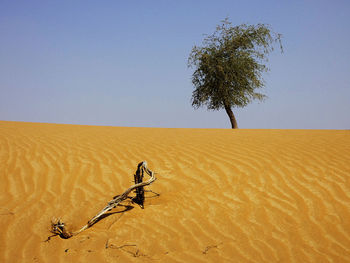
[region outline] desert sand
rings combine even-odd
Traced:
[[[0,262],[252,262],[350,262],[350,130],[254,130],[137,128],[44,124],[0,121]],[[151,192],[147,192],[144,210],[129,200],[109,215],[78,235],[66,240],[56,236],[48,240],[51,219],[60,217],[70,229],[77,230],[96,214],[116,195],[120,194],[133,184],[133,175],[139,162],[148,161],[148,167],[156,173],[157,181],[145,188],[160,194],[156,196]]]

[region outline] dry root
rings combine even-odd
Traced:
[[[149,185],[154,182],[156,178],[153,171],[149,170],[145,161],[138,164],[138,167],[135,176],[135,184],[126,190],[123,194],[115,196],[114,199],[109,202],[105,208],[104,208],[85,225],[79,230],[74,232],[71,232],[66,229],[65,223],[60,220],[61,219],[56,219],[51,222],[51,228],[50,232],[54,234],[53,236],[57,235],[62,238],[67,239],[73,236],[78,234],[86,229],[90,227],[94,224],[100,219],[102,215],[116,207],[121,202],[128,198],[130,192],[136,189],[137,196],[135,201],[143,208],[143,201],[144,197],[143,196],[144,192],[143,187]],[[144,174],[145,171],[150,177],[149,181],[142,182],[142,178]],[[50,240],[50,237],[47,239]]]
[[[51,221],[51,228],[50,232],[61,237],[62,238],[67,239],[73,236],[73,234],[67,230],[64,223],[59,219],[54,219],[56,220]]]

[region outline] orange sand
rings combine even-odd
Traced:
[[[350,262],[350,131],[320,130],[245,130],[191,129],[129,128],[7,122],[1,121],[0,126],[0,262],[229,262]],[[132,179],[138,162],[147,160],[149,168],[157,173],[157,181],[148,187],[161,195],[154,198],[147,198],[144,211],[136,205],[128,211],[122,213],[123,207],[115,209],[114,213],[80,234],[67,240],[55,236],[48,242],[44,242],[49,235],[50,220],[54,217],[62,217],[72,230],[76,230],[87,222],[115,196],[133,184]]]

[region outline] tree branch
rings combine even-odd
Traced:
[[[107,206],[102,209],[98,214],[91,219],[81,228],[77,231],[71,232],[67,230],[64,223],[58,218],[56,222],[52,222],[51,227],[51,232],[56,235],[58,235],[62,238],[67,239],[80,233],[90,227],[94,224],[101,219],[104,214],[114,208],[123,201],[128,198],[129,193],[135,189],[139,189],[151,184],[156,180],[155,173],[148,169],[146,160],[139,164],[137,169],[136,174],[142,174],[142,176],[145,171],[151,178],[147,181],[143,182],[137,183],[130,187],[122,194],[117,196],[107,204]]]

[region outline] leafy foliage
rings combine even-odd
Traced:
[[[263,100],[266,96],[256,91],[256,89],[264,87],[264,81],[262,77],[262,73],[270,70],[264,63],[268,61],[267,56],[274,49],[272,44],[278,41],[282,52],[281,35],[271,31],[270,26],[264,24],[250,25],[243,24],[238,26],[232,26],[227,17],[222,23],[216,27],[216,31],[211,35],[206,36],[201,47],[197,46],[193,47],[188,60],[188,66],[195,68],[192,78],[192,82],[195,88],[192,94],[192,105],[197,108],[201,106],[205,105],[212,110],[218,110],[225,107],[243,107],[250,103],[253,99]]]

